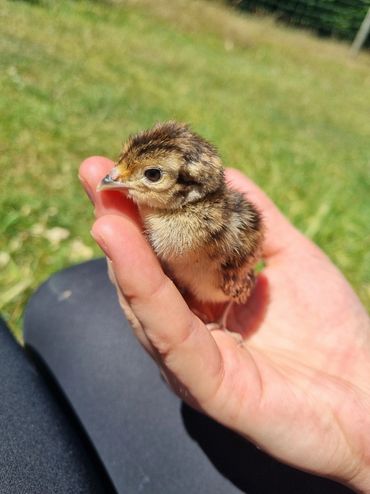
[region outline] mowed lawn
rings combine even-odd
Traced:
[[[176,119],[191,123],[194,128],[217,145],[226,165],[240,168],[264,188],[294,224],[319,244],[346,275],[365,304],[370,307],[370,58],[366,53],[354,60],[349,57],[347,45],[318,39],[309,34],[274,25],[272,20],[246,16],[216,3],[173,0],[169,2],[136,0],[123,2],[75,1],[37,3],[0,0],[0,168],[1,172],[0,259],[0,310],[20,338],[22,315],[27,299],[42,281],[59,269],[100,254],[89,235],[93,211],[79,184],[77,177],[79,162],[88,156],[98,154],[116,158],[127,135],[161,120]]]

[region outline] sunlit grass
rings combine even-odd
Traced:
[[[219,4],[176,0],[171,2],[136,0],[121,2],[43,2],[36,4],[0,0],[0,107],[1,229],[0,262],[1,276],[0,309],[19,336],[24,303],[40,282],[59,269],[99,253],[89,235],[92,212],[90,204],[83,194],[77,179],[78,163],[86,156],[100,153],[115,159],[127,134],[152,124],[156,121],[173,118],[191,123],[195,129],[217,144],[226,164],[240,167],[267,191],[296,225],[314,239],[346,274],[366,305],[370,308],[370,246],[369,229],[370,207],[370,57],[365,55],[356,60],[349,59],[347,45],[314,39],[308,34],[276,26],[271,21],[237,14]]]

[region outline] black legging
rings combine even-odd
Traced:
[[[124,494],[148,493],[153,494],[230,494],[244,492],[252,494],[307,493],[313,494],[350,493],[348,489],[333,482],[300,472],[277,462],[237,435],[183,404],[168,389],[154,364],[136,341],[117,303],[115,291],[107,279],[105,261],[98,260],[79,265],[54,275],[32,297],[25,314],[25,339],[27,349],[53,376],[75,412],[118,492]],[[89,467],[84,469],[80,462],[86,455],[84,442],[75,440],[76,430],[70,430],[70,419],[57,426],[60,412],[48,397],[51,407],[48,414],[49,426],[34,410],[33,406],[43,407],[46,397],[30,391],[28,381],[19,376],[16,382],[19,390],[15,403],[10,406],[16,430],[17,415],[32,414],[32,427],[26,427],[22,435],[30,434],[30,441],[22,441],[22,454],[44,459],[33,463],[32,476],[46,481],[45,486],[37,489],[2,489],[0,472],[0,493],[99,492],[99,483],[107,481],[98,469]],[[19,435],[11,423],[6,426],[5,447],[2,436],[0,440],[1,462],[5,461],[3,451],[7,448],[16,452],[10,463],[19,461]],[[51,490],[52,480],[64,477],[65,482],[77,479],[86,489]],[[1,374],[12,382],[12,357],[0,354]],[[1,408],[7,409],[14,396],[1,378]],[[71,467],[60,455],[52,455],[56,443],[62,452],[69,447]],[[39,450],[31,446],[39,441],[36,437],[44,438],[44,446]],[[37,470],[48,466],[45,479]],[[17,360],[22,361],[23,353],[17,348]],[[18,478],[22,481],[22,469],[18,469]],[[56,439],[54,429],[63,433]],[[0,414],[0,427],[4,417]]]

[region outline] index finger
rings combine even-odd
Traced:
[[[222,376],[222,359],[215,341],[210,332],[200,320],[190,310],[174,284],[163,272],[157,258],[138,228],[124,216],[105,215],[96,221],[93,227],[93,236],[111,260],[119,288],[130,304],[131,309],[140,322],[146,336],[159,355],[163,364],[178,380],[198,402],[207,401],[219,387]]]

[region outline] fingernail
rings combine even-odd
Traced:
[[[109,255],[109,250],[103,238],[95,232],[92,230],[91,229],[90,233],[93,238],[97,243],[104,253],[109,260],[111,260],[110,253]]]
[[[93,198],[93,194],[91,189],[88,183],[79,175],[78,176],[78,177],[84,188],[86,193],[92,204],[94,204]]]

